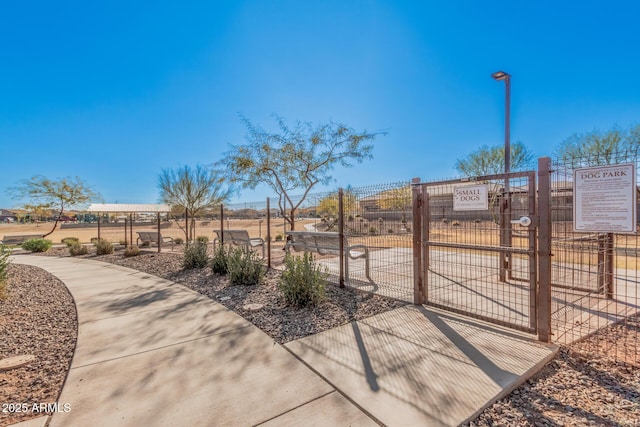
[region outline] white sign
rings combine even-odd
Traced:
[[[579,232],[636,232],[636,200],[635,169],[634,164],[621,164],[577,169],[574,172],[574,222],[574,231]]]
[[[453,210],[456,211],[483,210],[488,210],[488,185],[474,185],[472,186],[464,186],[454,187],[453,198]]]

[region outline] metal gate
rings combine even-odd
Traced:
[[[537,230],[539,222],[536,200],[536,172],[528,171],[427,183],[413,182],[414,256],[414,301],[423,301],[423,303],[531,333],[537,332]]]

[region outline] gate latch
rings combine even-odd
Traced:
[[[531,217],[523,216],[519,219],[510,221],[511,224],[518,224],[524,227],[527,227],[531,225],[532,223]]]

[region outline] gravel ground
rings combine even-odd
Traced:
[[[0,301],[0,358],[29,354],[36,356],[36,361],[23,367],[0,373],[0,425],[4,426],[45,414],[32,411],[34,404],[56,403],[61,390],[74,352],[77,335],[77,320],[74,302],[63,283],[45,271],[36,267],[21,265],[9,265],[8,298]],[[26,405],[29,410],[17,412],[17,408],[13,404]]]
[[[639,317],[632,317],[624,324],[615,325],[581,343],[561,348],[557,356],[538,373],[523,385],[487,409],[465,426],[640,426],[640,360],[632,359],[622,363],[620,355],[607,349],[618,348],[629,342],[637,342],[640,323]],[[286,342],[401,306],[401,302],[352,290],[328,286],[328,300],[315,309],[288,309],[276,292],[278,272],[270,272],[263,286],[231,287],[226,278],[212,274],[209,269],[184,271],[180,267],[182,255],[149,253],[136,257],[125,258],[119,253],[111,255],[87,257],[133,268],[175,281],[218,301],[258,326],[280,343]],[[264,304],[264,309],[254,312],[243,310],[244,305],[251,303]],[[66,250],[52,250],[48,255],[66,255]],[[75,339],[76,332],[67,332]]]

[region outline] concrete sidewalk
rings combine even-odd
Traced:
[[[12,262],[38,266],[52,273],[65,283],[76,301],[79,326],[78,340],[71,367],[59,401],[71,404],[71,412],[53,414],[49,426],[177,426],[256,425],[267,422],[277,425],[349,425],[370,426],[376,424],[326,382],[260,330],[222,305],[170,281],[122,267],[84,259],[29,256],[14,256]]]
[[[249,322],[217,303],[171,281],[119,266],[83,259],[28,256],[14,256],[14,262],[39,266],[59,277],[68,287],[77,305],[79,325],[78,345],[59,403],[71,403],[72,411],[53,415],[50,426],[111,426],[156,425],[179,426],[218,425],[296,425],[334,426],[387,424],[391,425],[455,426],[476,415],[486,406],[509,392],[552,357],[557,348],[535,342],[528,336],[449,313],[410,305],[280,346]]]

